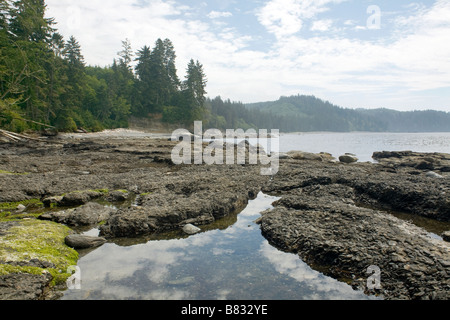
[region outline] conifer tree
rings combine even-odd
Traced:
[[[151,98],[153,89],[151,87],[151,59],[150,61],[151,50],[149,46],[145,46],[137,52],[137,59],[136,57],[137,64],[135,69],[136,71],[137,79],[136,86],[135,90],[137,98],[134,105],[132,110],[135,115],[144,116],[151,112]]]
[[[50,38],[55,29],[51,28],[54,23],[54,19],[45,18],[46,5],[44,0],[20,0],[14,2],[13,8],[10,9],[11,20],[9,28],[10,33],[13,34],[16,40],[25,40],[35,42],[47,42]]]
[[[204,106],[206,99],[206,82],[207,84],[206,76],[203,70],[203,66],[197,59],[196,63],[192,58],[188,65],[187,70],[186,79],[184,83],[184,91],[187,93],[186,98],[189,99],[191,116],[199,120],[199,118],[204,110]]]

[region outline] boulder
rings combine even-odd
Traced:
[[[60,205],[63,199],[63,196],[57,196],[53,197],[49,197],[44,199],[43,202],[44,206],[48,208],[51,207],[53,206],[51,205]]]
[[[445,231],[447,232],[443,232],[441,236],[442,237],[444,241],[450,242],[450,231]]]
[[[100,192],[92,191],[84,191],[82,192],[74,192],[64,195],[60,203],[63,206],[71,207],[72,206],[77,206],[85,204],[89,202],[94,199],[98,199],[104,195]]]
[[[188,224],[183,227],[183,231],[187,234],[191,235],[199,233],[201,230],[201,229],[191,224]]]
[[[340,162],[348,164],[357,162],[358,160],[358,158],[354,155],[350,154],[347,154],[340,156],[339,159]]]
[[[98,247],[106,243],[106,239],[100,237],[96,237],[74,234],[76,235],[70,235],[65,238],[65,244],[70,247],[76,249],[85,249]]]
[[[107,201],[116,202],[122,202],[127,200],[129,196],[129,194],[127,191],[117,190],[118,191],[114,191],[110,192],[106,198]]]
[[[307,160],[322,161],[323,159],[319,154],[309,153],[310,152],[295,151],[292,151],[288,152],[288,154],[292,159],[299,160]]]

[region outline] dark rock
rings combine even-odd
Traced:
[[[42,261],[38,259],[32,259],[29,261],[20,261],[6,262],[2,262],[0,261],[3,264],[7,264],[12,266],[29,267],[35,267],[45,269],[52,268],[56,268],[56,267],[53,263],[45,261]]]
[[[23,274],[16,274],[0,275],[0,300],[10,300],[23,301],[40,300],[44,299],[53,278],[49,272],[45,272],[41,275]]]
[[[85,249],[98,247],[102,245],[107,242],[106,239],[99,237],[95,237],[83,235],[70,235],[65,238],[65,241],[66,245],[72,248],[77,249]]]
[[[444,241],[450,242],[450,231],[445,231],[447,232],[443,232],[441,236],[442,237]]]
[[[101,222],[107,220],[111,214],[116,210],[112,208],[104,206],[94,202],[90,202],[82,206],[72,209],[68,209],[63,211],[53,212],[49,212],[41,215],[38,219],[44,220],[48,220],[64,224],[71,226],[89,226],[96,225]]]
[[[110,191],[106,197],[106,200],[112,202],[122,202],[127,200],[129,196],[129,194],[128,192],[120,191],[112,191],[111,193]]]
[[[48,197],[44,199],[43,198],[43,202],[44,206],[48,208],[52,206],[53,205],[60,205],[63,199],[63,197],[61,196],[56,196],[54,197]]]
[[[424,171],[435,171],[436,173],[440,173],[449,172],[450,164],[450,154],[440,153],[422,153],[409,151],[399,152],[375,152],[372,157],[379,162],[384,165],[389,165],[397,167],[409,167]]]
[[[91,201],[91,200],[99,198],[103,196],[104,195],[100,192],[90,191],[86,191],[82,192],[74,192],[64,195],[60,203],[63,206],[71,207],[72,206],[77,206],[85,204]]]
[[[291,151],[287,153],[290,158],[297,160],[306,160],[323,161],[322,155],[313,153],[298,151]]]
[[[358,162],[358,158],[356,156],[349,154],[345,154],[347,155],[340,156],[339,159],[340,162],[348,164]]]

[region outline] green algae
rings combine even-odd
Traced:
[[[0,175],[29,175],[29,173],[17,173],[8,171],[0,170]]]
[[[44,206],[40,199],[29,199],[31,200],[27,200],[16,202],[8,202],[0,203],[0,212],[3,211],[8,211],[17,209],[18,206],[22,204],[26,207],[28,207],[39,208]]]
[[[8,229],[7,233],[0,238],[0,275],[16,273],[41,274],[46,271],[50,273],[53,277],[52,285],[57,285],[65,282],[71,275],[68,271],[68,267],[76,265],[79,257],[78,252],[73,249],[66,246],[64,242],[65,238],[72,231],[68,227],[57,223],[32,219],[28,220],[18,220],[17,224]],[[23,266],[11,266],[5,262],[17,262],[30,261],[34,259],[49,262],[56,267],[46,269],[35,267]]]

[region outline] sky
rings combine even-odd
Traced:
[[[47,0],[47,16],[55,18],[58,31],[67,39],[72,35],[79,41],[87,65],[107,66],[112,64],[122,46],[122,41],[129,39],[135,53],[145,45],[153,47],[158,38],[171,40],[176,48],[178,76],[183,79],[189,59],[198,60],[203,66],[208,80],[207,91],[209,96],[247,103],[277,100],[281,96],[300,95],[312,95],[344,108],[387,108],[404,111],[432,109],[450,112],[450,1],[360,0],[214,0],[210,1],[198,0]]]

